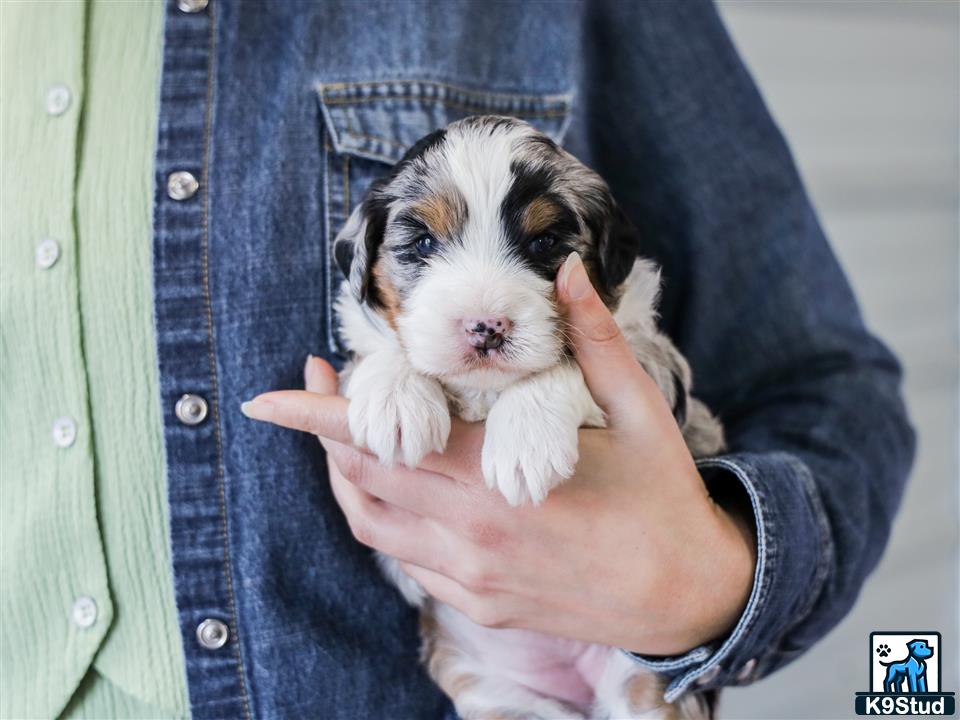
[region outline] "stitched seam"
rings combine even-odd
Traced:
[[[343,168],[344,178],[344,185],[343,189],[344,193],[343,212],[344,221],[349,217],[350,209],[350,196],[349,173],[349,156],[345,154]]]
[[[330,182],[333,177],[332,166],[332,151],[329,141],[329,133],[324,132],[323,158],[323,208],[325,228],[325,260],[323,267],[325,276],[326,294],[325,332],[328,351],[333,352],[335,348],[334,334],[333,301],[334,291],[332,286],[333,282],[332,264],[333,260],[332,243],[332,225],[329,212],[330,202]]]
[[[369,140],[381,142],[397,147],[401,149],[407,149],[407,145],[391,139],[381,136],[377,136],[358,133],[349,129],[349,119],[348,122],[348,129],[344,130],[342,134],[363,140]]]
[[[334,118],[327,110],[332,106],[344,106],[388,100],[407,100],[417,102],[432,102],[469,113],[488,112],[509,112],[515,116],[529,119],[554,118],[563,120],[557,137],[562,137],[571,119],[569,95],[527,95],[500,93],[485,93],[468,90],[457,86],[432,81],[402,80],[385,80],[328,84],[315,83],[314,87],[319,94],[324,116],[330,123],[334,124]],[[329,97],[329,92],[351,88],[383,86],[389,84],[398,84],[406,87],[420,85],[443,88],[460,95],[460,98],[450,98],[438,95],[434,96],[385,93],[366,97]],[[407,145],[385,136],[365,134],[354,130],[352,117],[347,112],[343,117],[344,128],[340,128],[340,134],[365,142],[378,142],[406,151]],[[517,104],[530,103],[554,105],[561,103],[562,107],[538,109],[534,108],[497,107],[498,104]],[[392,164],[397,158],[370,151],[363,151],[366,156]]]
[[[569,94],[536,95],[495,92],[489,93],[470,89],[443,82],[428,80],[394,79],[390,80],[343,82],[326,84],[317,82],[317,86],[326,101],[325,95],[328,91],[335,92],[364,87],[374,87],[394,84],[406,86],[419,85],[442,88],[469,98],[488,98],[492,97],[505,100],[545,103],[563,103],[569,106]],[[390,97],[407,97],[389,94],[385,94],[372,99],[380,99]],[[330,101],[336,103],[338,99]]]
[[[210,16],[209,60],[208,64],[206,110],[204,137],[203,191],[202,219],[203,237],[202,271],[208,335],[208,352],[211,380],[211,405],[217,454],[217,474],[221,519],[221,534],[224,556],[224,568],[227,590],[229,611],[232,617],[235,635],[232,643],[238,666],[238,673],[243,709],[243,717],[247,720],[251,717],[244,675],[244,667],[240,642],[240,630],[234,595],[228,527],[222,440],[220,426],[219,389],[216,365],[214,330],[210,287],[209,258],[209,169],[213,98],[213,83],[216,42],[215,23],[216,15],[211,7]]]
[[[395,96],[380,96],[353,98],[340,98],[332,99],[324,98],[324,102],[328,105],[350,105],[363,103],[378,102],[385,100],[397,100],[427,102],[436,102],[445,106],[470,112],[497,110],[508,111],[516,116],[536,118],[545,117],[564,117],[569,113],[569,108],[546,109],[541,110],[533,109],[503,108],[497,107],[495,103],[478,102],[474,103],[462,102],[441,97],[435,97],[419,95],[397,95]]]
[[[389,156],[381,153],[376,153],[368,150],[349,149],[341,152],[352,152],[366,158],[383,162],[390,165],[396,164],[398,162],[398,158]]]
[[[690,651],[681,657],[674,660],[670,660],[658,661],[646,659],[641,655],[631,652],[625,649],[621,649],[621,652],[628,656],[631,660],[635,661],[642,666],[657,672],[668,671],[690,667],[705,660],[710,656],[711,652],[708,648],[701,646]]]
[[[347,122],[347,128],[340,131],[342,135],[349,136],[362,141],[380,142],[405,151],[409,146],[384,136],[361,134],[350,129],[349,116]],[[547,118],[558,118],[569,119],[569,111],[545,111],[541,112],[516,112],[515,116],[534,119]],[[471,108],[440,100],[442,104],[449,107],[462,110],[466,112],[481,111],[486,108],[476,107]],[[375,155],[379,158],[384,158],[393,163],[396,159],[377,153],[369,152],[370,155]],[[413,97],[405,99],[418,100],[427,100],[427,98]],[[380,98],[372,98],[369,100],[376,100]]]

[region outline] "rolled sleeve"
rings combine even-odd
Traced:
[[[639,665],[670,678],[664,699],[670,703],[692,686],[702,689],[747,682],[762,674],[764,668],[782,664],[782,635],[809,614],[828,574],[833,547],[830,531],[810,470],[798,459],[786,452],[763,453],[738,453],[698,461],[698,467],[709,487],[738,480],[749,499],[756,527],[757,559],[753,587],[744,610],[732,631],[724,639],[697,647],[684,654],[670,657],[654,657],[628,653]]]

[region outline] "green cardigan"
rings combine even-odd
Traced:
[[[55,717],[62,712],[85,678],[103,678],[118,690],[155,709],[158,718],[188,715],[182,651],[174,604],[168,543],[165,475],[152,314],[151,221],[153,166],[162,47],[162,3],[142,0],[67,2],[0,2],[2,204],[0,222],[0,610],[0,718]]]

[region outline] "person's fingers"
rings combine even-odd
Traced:
[[[475,504],[467,495],[472,491],[453,478],[431,472],[422,468],[412,469],[401,466],[386,467],[379,462],[376,457],[335,441],[325,440],[324,447],[340,473],[356,487],[377,498],[419,515],[444,521],[458,516],[462,510]]]
[[[302,390],[284,390],[264,393],[241,405],[241,411],[249,418],[307,432],[343,443],[352,443],[347,416],[348,401],[344,398],[334,395],[322,395]]]
[[[505,595],[469,588],[449,575],[413,563],[401,561],[400,566],[405,573],[420,584],[427,594],[445,604],[451,606],[465,615],[476,624],[493,628],[510,626],[510,616],[506,611],[509,603]]]
[[[400,561],[400,567],[406,574],[419,583],[427,594],[440,601],[459,609],[471,601],[471,597],[469,591],[455,580],[446,575],[418,564],[407,561]]]
[[[242,412],[249,418],[303,431],[347,445],[353,445],[347,414],[348,400],[336,395],[308,391],[313,388],[336,392],[336,377],[330,365],[318,358],[309,359],[305,368],[305,380],[308,390],[288,390],[263,393],[241,405]],[[443,454],[429,453],[419,464],[420,468],[470,482],[480,482],[479,457],[483,436],[483,425],[454,419],[446,450]]]
[[[336,395],[338,391],[338,378],[335,370],[328,362],[309,354],[304,367],[304,378],[305,390],[314,393],[325,395]]]
[[[577,360],[594,400],[609,414],[615,416],[635,408],[637,393],[630,392],[632,383],[640,393],[646,389],[640,380],[644,374],[614,318],[592,285],[579,255],[575,252],[569,255],[557,276],[557,295],[566,310],[569,335]]]
[[[467,422],[452,416],[451,430],[443,453],[428,453],[419,464],[420,468],[451,477],[470,484],[482,484],[482,475],[480,465],[480,456],[484,435],[484,424],[477,422]]]
[[[331,488],[355,539],[362,544],[397,558],[429,567],[442,567],[445,561],[437,555],[446,551],[447,545],[437,537],[436,526],[429,520],[416,514],[378,499],[352,484],[338,470],[335,463],[328,460]]]

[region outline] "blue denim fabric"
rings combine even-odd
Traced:
[[[444,718],[454,714],[419,666],[416,616],[380,576],[368,551],[354,543],[329,490],[321,451],[315,438],[246,421],[239,403],[265,389],[302,387],[301,370],[307,352],[340,362],[330,304],[337,277],[330,241],[371,180],[383,174],[418,136],[468,114],[496,112],[527,118],[600,172],[643,233],[645,253],[663,264],[666,278],[662,322],[693,365],[698,394],[723,418],[731,453],[700,464],[711,489],[736,488],[749,499],[757,525],[759,552],[755,586],[743,616],[730,636],[676,658],[635,657],[670,677],[669,698],[690,686],[708,688],[752,680],[794,659],[841,619],[882,552],[910,464],[914,443],[899,393],[900,369],[891,354],[865,329],[847,282],[827,245],[787,150],[715,14],[707,2],[446,2],[433,5],[385,0],[262,3],[212,0],[205,11],[189,15],[167,0],[155,215],[155,299],[176,595],[194,718]],[[193,428],[177,423],[173,407],[187,391],[207,397],[212,412]],[[209,616],[228,623],[231,641],[219,650],[205,650],[196,642],[196,625]],[[199,193],[175,202],[164,192],[168,173],[186,169],[201,179]]]

